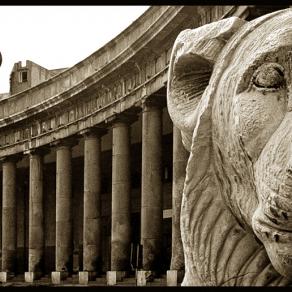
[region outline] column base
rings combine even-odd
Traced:
[[[69,273],[67,272],[62,272],[64,271],[58,272],[60,271],[53,271],[55,272],[51,272],[51,279],[53,284],[60,284],[62,280],[66,279],[68,277]]]
[[[139,270],[141,271],[137,271],[136,276],[137,286],[146,286],[147,284],[147,282],[152,282],[154,277],[154,273],[153,271],[149,271]]]
[[[24,278],[25,280],[25,282],[32,283],[36,280],[41,278],[42,274],[39,272],[25,272]]]
[[[80,271],[79,274],[79,284],[86,285],[87,285],[89,281],[95,280],[96,276],[97,278],[97,273],[95,272],[84,271]]]
[[[126,272],[124,271],[107,271],[106,277],[107,285],[112,286],[112,285],[116,285],[118,281],[120,281],[126,276]]]
[[[184,271],[180,270],[167,270],[167,286],[180,286],[181,281],[182,282],[184,275]]]
[[[6,282],[10,279],[14,277],[14,273],[8,272],[0,272],[0,282]]]

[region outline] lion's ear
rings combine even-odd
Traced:
[[[176,39],[171,55],[168,80],[167,96],[168,110],[171,118],[175,126],[181,130],[182,134],[183,142],[187,150],[190,150],[192,135],[198,119],[198,104],[202,97],[205,90],[209,83],[213,67],[222,49],[225,45],[227,41],[246,21],[236,17],[230,18],[211,23],[195,29],[189,29],[181,32]]]

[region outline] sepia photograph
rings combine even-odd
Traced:
[[[13,5],[0,5],[0,287],[153,287],[292,286],[292,5],[217,5]]]

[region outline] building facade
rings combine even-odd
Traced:
[[[20,62],[14,65],[10,80],[10,93],[0,95],[0,156],[2,164],[1,227],[1,282],[12,281],[18,275],[23,275],[26,282],[33,282],[46,275],[56,284],[75,274],[79,276],[79,283],[87,283],[99,276],[107,274],[107,284],[114,284],[126,277],[136,277],[141,285],[146,284],[149,273],[155,278],[160,277],[168,271],[183,271],[183,256],[179,230],[179,214],[185,167],[188,156],[182,145],[179,131],[173,127],[166,106],[166,89],[170,56],[173,44],[180,31],[194,28],[224,18],[235,16],[248,20],[285,7],[281,6],[155,6],[150,8],[124,31],[103,47],[71,68],[66,69],[48,70],[30,61],[23,67]]]

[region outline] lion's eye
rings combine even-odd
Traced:
[[[261,88],[280,88],[284,83],[284,72],[283,74],[284,69],[278,64],[274,63],[270,63],[260,66],[254,73],[252,81],[255,86]]]

